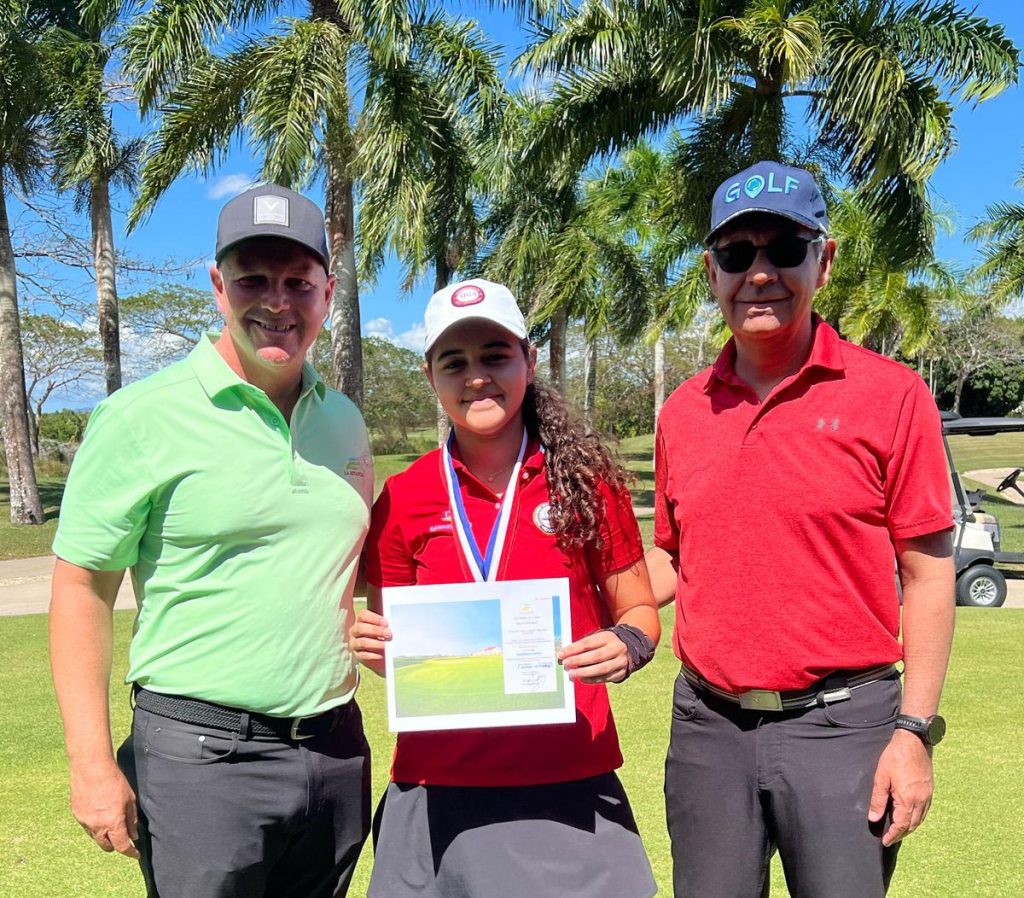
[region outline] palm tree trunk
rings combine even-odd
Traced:
[[[349,173],[351,154],[339,152],[337,147],[329,147],[327,154],[327,208],[328,234],[333,272],[336,282],[331,311],[332,373],[334,386],[346,394],[361,410],[363,402],[363,380],[360,314],[354,238],[354,189],[353,180]]]
[[[436,427],[438,446],[442,446],[448,437],[449,427],[449,422],[447,414],[439,398],[435,397],[436,407]],[[435,259],[435,276],[434,289],[435,293],[448,285],[452,273],[445,258],[440,256]]]
[[[325,209],[332,270],[336,280],[331,312],[332,376],[333,386],[343,392],[362,410],[364,389],[359,299],[354,237],[354,187],[352,165],[355,149],[346,107],[327,110],[325,123],[324,152],[326,163],[326,196]],[[343,33],[351,30],[339,13],[337,2],[330,0],[312,0],[310,15],[312,19],[333,22]],[[337,71],[334,78],[346,79],[346,71]]]
[[[549,375],[551,384],[560,394],[565,395],[566,335],[568,319],[566,308],[560,308],[555,314],[551,321],[549,341]]]
[[[3,412],[3,434],[10,489],[10,519],[14,524],[41,524],[44,520],[33,463],[28,418],[28,404],[25,389],[24,366],[17,298],[15,263],[6,206],[5,183],[0,169],[0,408]]]
[[[665,400],[665,390],[664,335],[659,335],[654,346],[654,420],[656,426]]]
[[[593,429],[594,412],[596,401],[598,352],[597,337],[586,341],[586,349],[584,371],[584,420],[588,428]]]
[[[90,204],[95,272],[96,271],[98,323],[102,347],[107,396],[119,389],[122,383],[119,332],[119,314],[116,284],[116,264],[108,182],[104,177],[93,180]]]

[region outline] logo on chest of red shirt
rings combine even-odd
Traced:
[[[452,518],[450,510],[446,509],[440,516],[440,523],[432,524],[429,528],[429,533],[451,532],[452,528]]]
[[[542,503],[535,508],[532,518],[535,526],[544,533],[550,535],[555,533],[555,528],[551,521],[551,507],[549,503]]]

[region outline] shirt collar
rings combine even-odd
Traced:
[[[540,440],[529,435],[522,465],[523,470],[541,471],[544,467],[544,450]],[[469,472],[461,458],[457,443],[453,441],[451,456],[456,470]]]
[[[217,350],[214,343],[220,336],[216,333],[208,333],[203,335],[188,356],[188,361],[196,377],[211,401],[226,391],[245,392],[256,390],[263,392],[243,379],[230,367]],[[326,387],[316,370],[308,361],[304,361],[302,371],[302,385],[300,393],[300,400],[312,391],[320,402],[324,401],[326,391]]]
[[[845,370],[841,347],[841,340],[835,330],[816,313],[812,313],[812,347],[807,359],[792,379],[798,379],[811,369],[821,369],[840,372]],[[738,376],[735,370],[736,356],[736,340],[732,336],[723,348],[710,371],[703,388],[706,393],[712,389],[715,381],[727,384],[747,386]]]

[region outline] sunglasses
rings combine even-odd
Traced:
[[[720,269],[729,274],[739,274],[747,271],[753,263],[759,250],[763,250],[769,261],[776,268],[795,268],[805,261],[809,247],[813,244],[823,243],[824,238],[820,236],[815,238],[809,239],[791,235],[782,235],[774,238],[766,244],[758,245],[749,240],[742,240],[711,248],[711,252]]]

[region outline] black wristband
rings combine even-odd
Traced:
[[[628,624],[616,624],[608,629],[613,633],[623,642],[627,651],[627,666],[625,679],[651,661],[655,652],[655,644],[649,636],[638,628]]]

